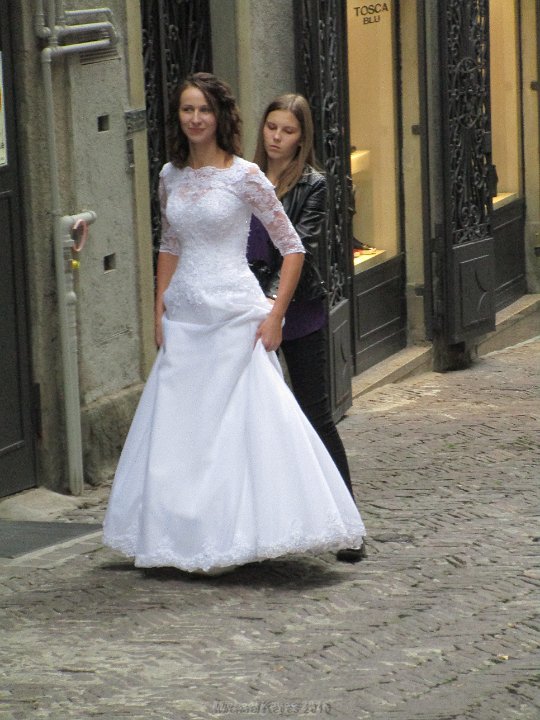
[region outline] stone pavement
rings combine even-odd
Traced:
[[[338,564],[331,554],[313,558],[291,558],[251,565],[221,578],[197,579],[173,570],[139,571],[129,561],[100,546],[97,535],[0,564],[0,602],[3,631],[0,653],[0,718],[207,720],[265,716],[328,717],[343,720],[538,720],[540,713],[539,591],[540,499],[539,398],[540,339],[481,358],[471,369],[444,375],[429,373],[361,396],[339,427],[349,453],[358,501],[369,532],[369,558],[356,566]],[[66,512],[66,519],[92,522],[102,517],[106,488],[88,490],[87,508]]]

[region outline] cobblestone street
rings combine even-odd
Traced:
[[[0,719],[30,719],[230,720],[253,716],[326,717],[344,720],[538,720],[540,716],[539,588],[540,500],[539,397],[540,339],[478,359],[471,369],[447,374],[427,373],[359,397],[339,427],[349,455],[358,502],[368,531],[368,559],[356,565],[338,564],[332,555],[284,559],[246,566],[229,575],[212,579],[195,578],[171,569],[140,571],[125,559],[100,545],[98,535],[0,563],[1,644],[0,653]],[[107,489],[88,489],[87,507],[71,512],[65,520],[91,522],[102,519]]]

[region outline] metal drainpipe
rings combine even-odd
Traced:
[[[91,23],[76,25],[71,25],[59,28],[57,32],[57,37],[62,38],[68,35],[88,33],[98,31],[106,31],[110,38],[114,32],[114,26],[108,21],[103,22]]]
[[[34,17],[35,32],[38,37],[49,40],[49,47],[58,46],[58,40],[68,35],[91,33],[98,31],[103,31],[108,35],[110,46],[115,45],[118,40],[118,34],[114,22],[113,12],[108,8],[100,8],[77,11],[64,11],[62,0],[55,5],[53,0],[48,0],[49,27],[45,23],[45,17],[43,0],[36,0],[36,11]],[[75,24],[67,24],[67,22],[84,16],[89,16],[99,14],[104,15],[111,18],[107,21]],[[69,47],[67,44],[59,47]],[[100,40],[91,42],[102,42]]]
[[[101,8],[95,8],[83,10],[67,10],[63,13],[67,22],[73,18],[76,18],[84,16],[97,15],[104,15],[108,17],[111,22],[113,22],[114,17],[111,9],[106,7]]]
[[[34,25],[35,33],[41,38],[46,38],[50,37],[51,33],[48,27],[45,26],[45,20],[44,7],[43,0],[36,0],[36,9],[34,15]]]
[[[77,220],[89,224],[95,221],[97,215],[92,211],[70,216],[62,216],[60,208],[60,194],[54,114],[54,99],[52,77],[52,60],[56,57],[78,53],[84,51],[109,48],[116,43],[117,35],[113,23],[96,23],[102,30],[104,25],[111,26],[112,31],[107,39],[58,46],[58,37],[65,28],[56,26],[56,9],[60,8],[59,17],[64,17],[62,5],[56,0],[48,0],[48,27],[44,25],[43,0],[37,0],[36,31],[39,36],[48,40],[48,46],[41,51],[41,60],[44,91],[47,139],[49,159],[51,198],[51,212],[53,219],[53,239],[57,296],[62,354],[62,362],[69,489],[75,496],[83,492],[83,466],[78,363],[78,349],[76,315],[76,300],[72,272],[75,266],[70,255],[73,245],[72,231]],[[69,31],[77,34],[77,26],[70,26]],[[81,33],[89,32],[87,23]]]

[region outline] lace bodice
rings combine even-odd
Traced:
[[[195,304],[220,302],[247,294],[260,299],[261,291],[247,264],[246,251],[251,214],[256,215],[261,221],[281,254],[304,252],[303,246],[276,196],[272,185],[256,165],[236,156],[230,168],[220,169],[208,166],[197,170],[187,167],[179,169],[167,162],[160,173],[160,196],[162,215],[162,237],[160,251],[179,256],[178,266],[164,297],[169,314],[174,316],[174,309],[186,303]]]

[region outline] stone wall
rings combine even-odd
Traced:
[[[145,131],[127,132],[126,111],[144,108],[140,21],[137,5],[117,0],[108,2],[121,38],[115,51],[102,56],[98,54],[55,58],[52,64],[61,214],[69,215],[91,209],[97,214],[75,275],[81,403],[85,438],[94,438],[84,453],[90,460],[86,475],[90,481],[101,475],[99,447],[95,440],[101,426],[118,435],[110,441],[115,448],[122,442],[129,420],[119,420],[130,413],[154,353],[152,338],[152,286],[151,243],[148,216],[148,188]],[[44,43],[34,33],[33,3],[20,3],[14,33],[18,129],[25,224],[33,382],[40,384],[42,433],[38,443],[38,483],[59,490],[67,489],[63,389],[54,262],[49,167],[40,55]],[[86,9],[99,4],[85,1],[69,4],[69,9]],[[113,424],[107,422],[108,415],[119,419]]]

